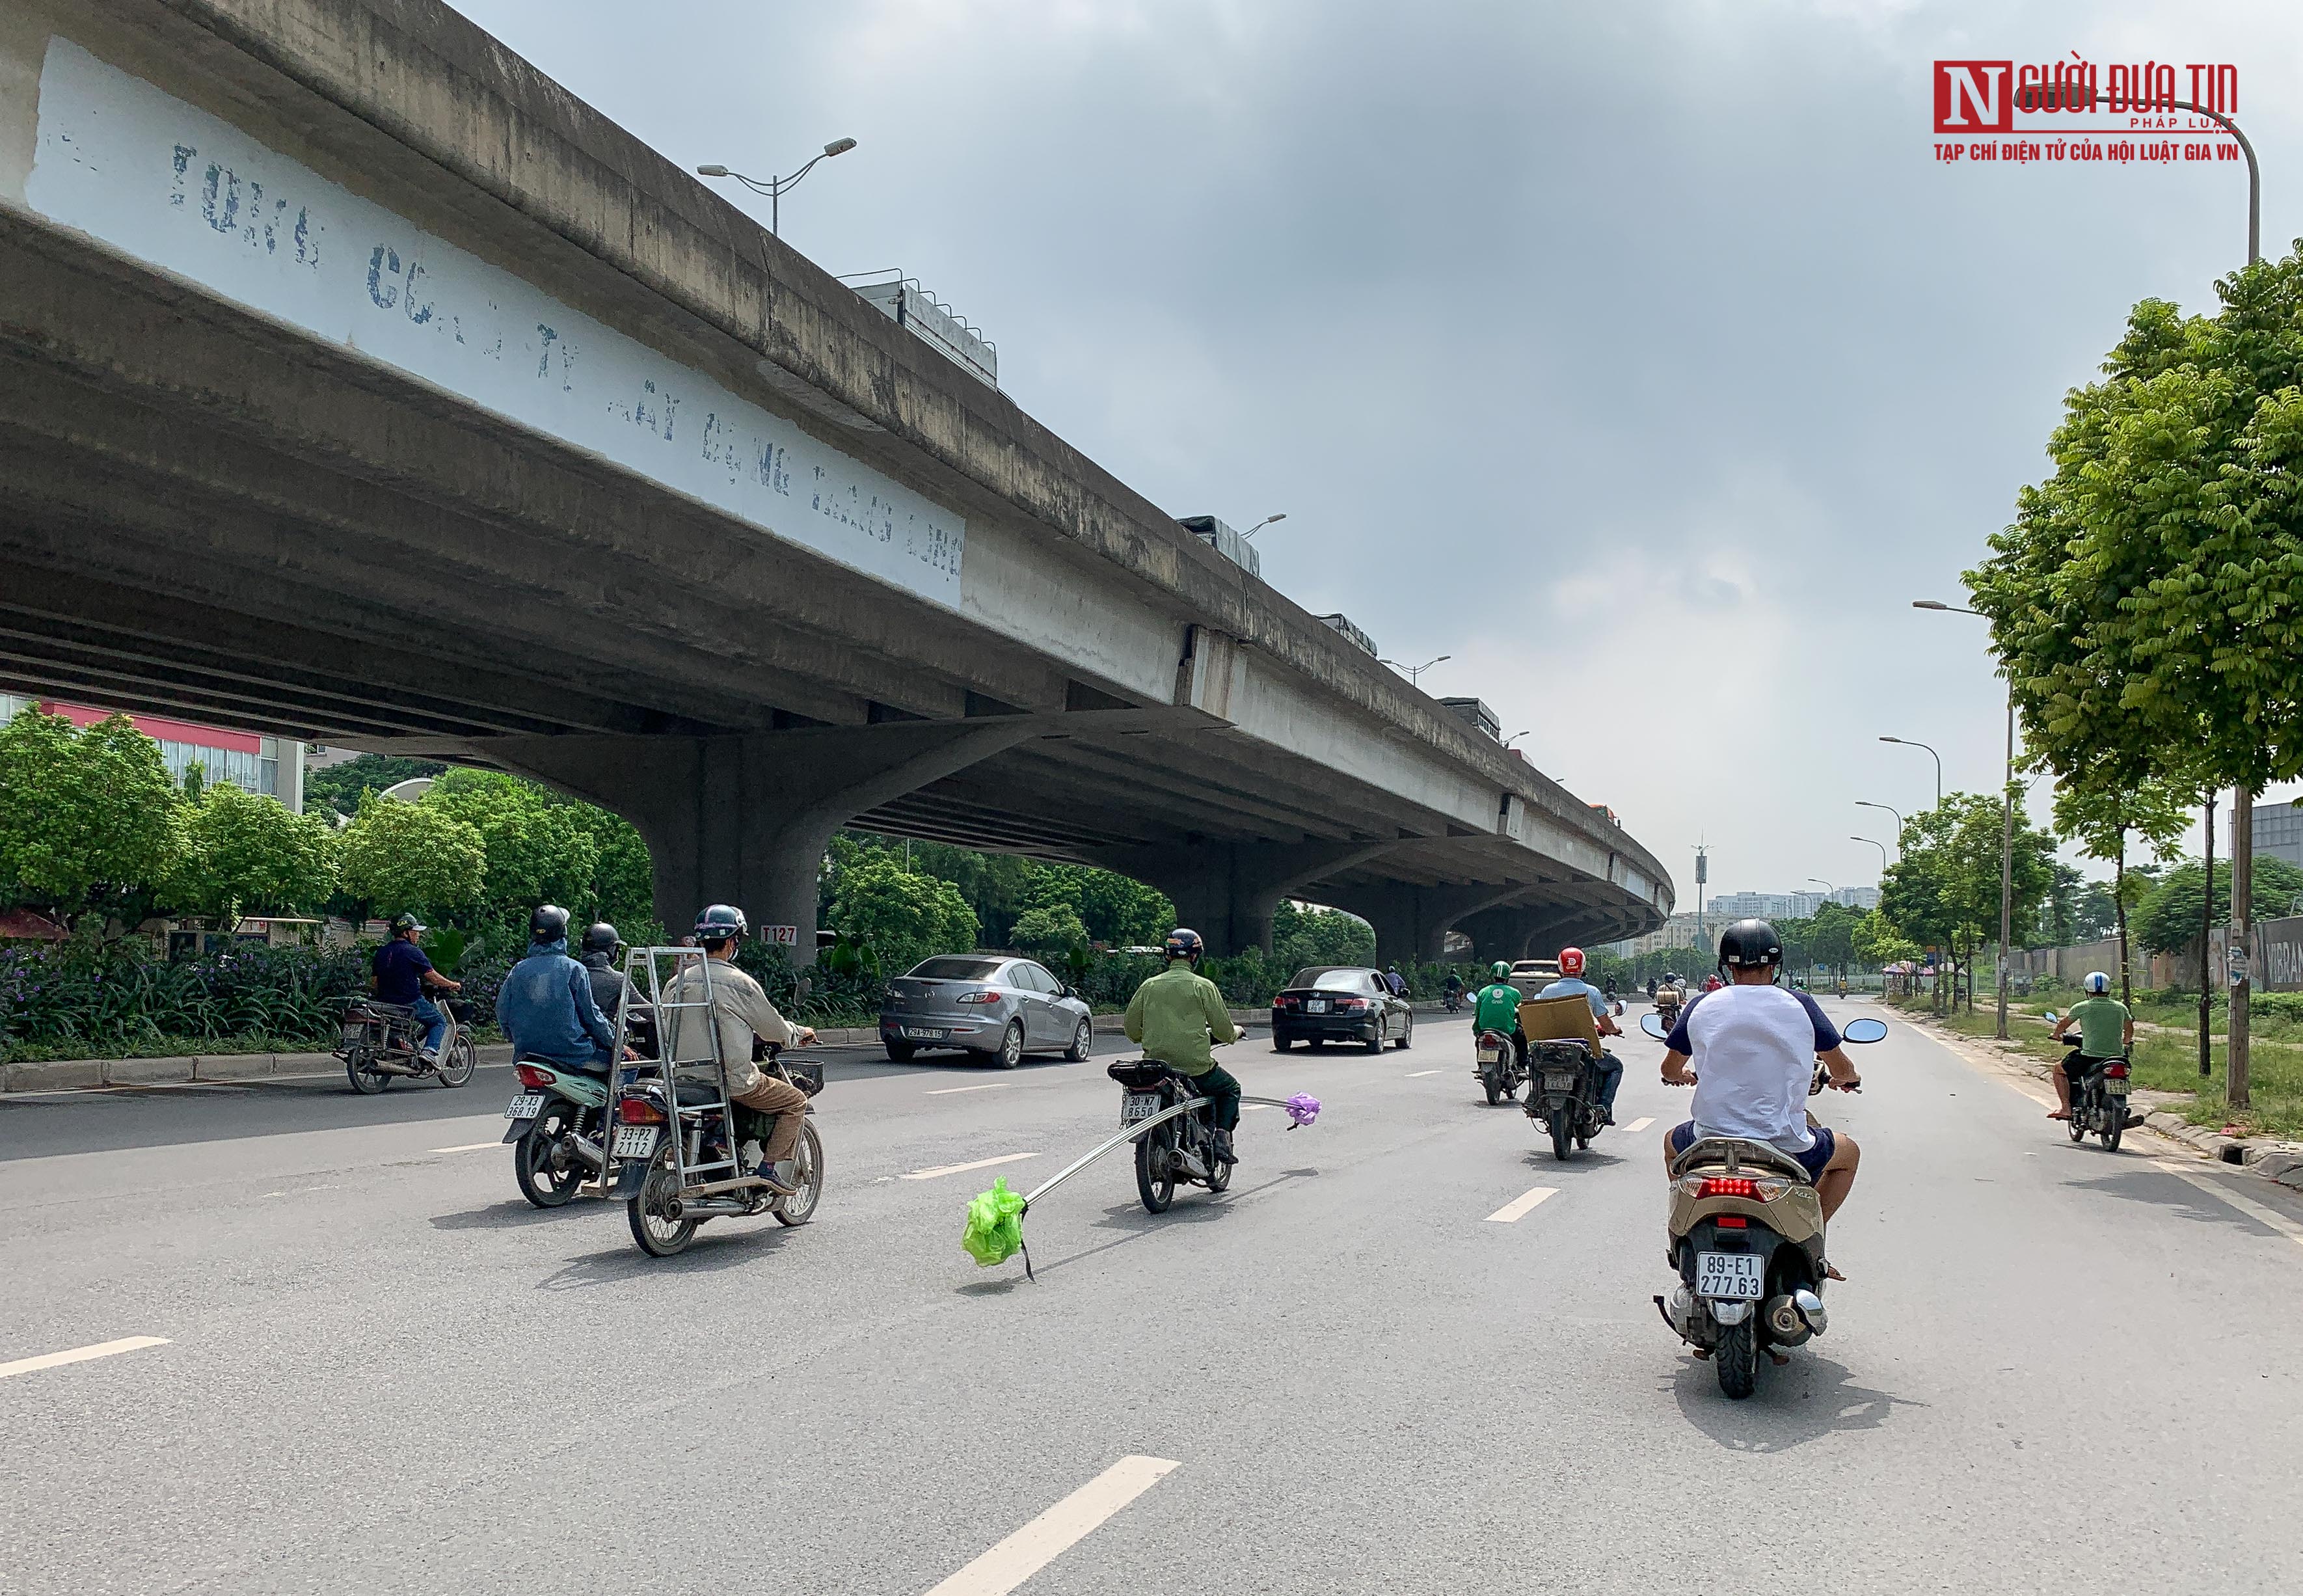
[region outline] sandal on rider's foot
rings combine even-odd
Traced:
[[[2046,1116],[2050,1120],[2060,1121],[2068,1121],[2071,1117],[2070,1110],[2060,1109],[2050,1112]]]
[[[1824,1272],[1826,1279],[1835,1281],[1844,1281],[1846,1277],[1835,1267],[1826,1262],[1824,1266]]]

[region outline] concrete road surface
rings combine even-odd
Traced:
[[[1904,1025],[1861,1055],[1868,1090],[1821,1110],[1863,1143],[1862,1176],[1835,1231],[1832,1330],[1734,1405],[1659,1322],[1649,1297],[1666,1288],[1658,1140],[1688,1100],[1656,1079],[1659,1044],[1632,1034],[1617,1129],[1561,1165],[1518,1110],[1480,1102],[1464,1021],[1432,1016],[1409,1051],[1273,1054],[1253,1040],[1229,1058],[1253,1094],[1314,1093],[1327,1110],[1310,1130],[1252,1112],[1234,1190],[1147,1216],[1118,1156],[1077,1178],[1026,1221],[1038,1276],[976,1268],[957,1246],[965,1201],[999,1174],[1025,1189],[1116,1127],[1118,1094],[1098,1061],[1000,1071],[835,1051],[820,1115],[831,1185],[814,1224],[718,1220],[678,1260],[640,1255],[618,1207],[528,1208],[498,1144],[506,1072],[361,1099],[326,1081],[1,1102],[0,1567],[16,1592],[997,1592],[1677,1591],[2259,1592],[2296,1583],[2295,1436],[2303,1427],[2303,1216],[2278,1189],[2138,1136],[2119,1155],[2074,1145],[2043,1119],[2037,1084],[1981,1070]]]

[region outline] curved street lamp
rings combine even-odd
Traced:
[[[1396,660],[1386,658],[1379,660],[1381,663],[1391,666],[1408,676],[1412,686],[1420,687],[1420,675],[1433,666],[1452,658],[1452,654],[1444,654],[1419,665],[1410,666]]]
[[[1278,512],[1267,517],[1239,535],[1244,538],[1251,538],[1264,527],[1287,519],[1286,512]]]
[[[1879,849],[1881,856],[1883,877],[1889,866],[1887,850],[1885,844],[1875,840],[1851,835],[1850,840],[1868,843]]]
[[[1914,740],[1883,735],[1877,739],[1884,743],[1919,747],[1929,752],[1936,761],[1936,806],[1940,807],[1942,801],[1942,769],[1939,753],[1931,746]]]
[[[853,138],[839,138],[824,146],[822,151],[789,176],[755,179],[718,164],[704,164],[694,168],[698,175],[709,178],[730,177],[754,191],[770,198],[772,202],[771,221],[772,234],[780,234],[780,197],[795,186],[822,160],[843,154],[856,148],[858,142]]]

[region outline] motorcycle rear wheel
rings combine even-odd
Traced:
[[[672,1256],[684,1250],[694,1238],[699,1221],[689,1218],[674,1222],[663,1216],[664,1203],[679,1195],[679,1185],[669,1146],[659,1152],[644,1181],[640,1190],[628,1203],[628,1218],[636,1242],[645,1254],[658,1258]]]
[[[1758,1361],[1757,1313],[1754,1310],[1741,1324],[1719,1327],[1718,1338],[1711,1355],[1721,1391],[1731,1399],[1739,1400],[1750,1398],[1755,1390]]]
[[[2106,1127],[2098,1131],[2099,1141],[2105,1151],[2115,1153],[2119,1148],[2123,1135],[2125,1112],[2123,1104],[2113,1099],[2113,1104],[2105,1110],[2103,1118]]]
[[[789,1228],[808,1223],[820,1202],[824,1180],[824,1163],[820,1140],[813,1123],[804,1123],[796,1157],[799,1188],[794,1195],[780,1199],[773,1210],[776,1220]]]
[[[1135,1145],[1135,1171],[1140,1198],[1147,1212],[1156,1214],[1164,1212],[1172,1203],[1177,1181],[1168,1147],[1173,1129],[1162,1126],[1137,1139]]]
[[[353,1090],[359,1094],[377,1094],[385,1090],[395,1078],[391,1075],[374,1068],[372,1056],[363,1053],[354,1053],[347,1061],[346,1067],[348,1078]]]
[[[554,1104],[537,1119],[514,1146],[514,1175],[520,1193],[533,1206],[548,1210],[564,1205],[573,1199],[584,1179],[584,1170],[572,1166],[556,1172],[552,1166],[552,1155],[561,1137],[578,1127],[575,1114],[565,1104]]]
[[[1572,1154],[1573,1139],[1572,1107],[1564,1107],[1554,1111],[1550,1117],[1549,1125],[1553,1151],[1557,1161],[1565,1161]]]

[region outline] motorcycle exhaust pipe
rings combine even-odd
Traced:
[[[1793,1297],[1788,1295],[1780,1295],[1768,1300],[1763,1314],[1771,1339],[1779,1347],[1795,1346],[1806,1340],[1811,1332],[1800,1313]]]
[[[407,1077],[413,1077],[418,1074],[418,1069],[411,1066],[377,1059],[370,1067],[375,1073]]]
[[[578,1134],[571,1133],[566,1139],[567,1144],[584,1162],[595,1171],[604,1168],[605,1161],[604,1152],[601,1145]]]
[[[665,1206],[666,1217],[674,1223],[713,1217],[743,1215],[747,1211],[743,1204],[719,1199],[701,1199],[668,1203]]]
[[[1801,1288],[1793,1293],[1792,1298],[1799,1314],[1811,1332],[1818,1335],[1824,1333],[1827,1327],[1828,1318],[1827,1313],[1818,1295],[1809,1288]]]

